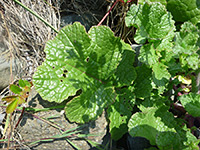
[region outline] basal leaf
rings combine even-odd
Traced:
[[[148,41],[161,40],[165,38],[171,31],[175,30],[174,22],[170,13],[168,13],[165,7],[160,3],[149,3],[151,4],[146,3],[143,5],[137,5],[133,4],[128,12],[126,17],[125,20],[127,27],[134,26],[139,29],[137,29],[135,37],[135,41],[138,43],[143,44],[148,40]]]
[[[168,71],[167,68],[167,66],[166,66],[161,63],[158,63],[154,64],[152,69],[153,71],[153,79],[154,83],[158,86],[165,86],[165,85],[169,80],[171,76]]]
[[[184,107],[188,113],[195,117],[199,117],[200,115],[200,95],[192,93],[191,93],[187,95],[182,95],[180,98],[181,103]]]
[[[164,150],[171,149],[180,149],[181,147],[181,139],[180,135],[174,132],[171,132],[165,131],[163,132],[159,132],[157,135],[156,139],[156,143],[160,150],[161,149],[166,149]]]
[[[197,45],[197,44],[199,37],[199,31],[196,26],[189,22],[185,22],[181,27],[181,28],[180,32],[177,32],[175,38],[175,45],[173,49],[173,51],[174,53],[179,55],[179,58],[181,66],[186,70],[191,69],[195,70],[199,68],[200,64],[200,57],[198,53],[199,48]]]
[[[44,99],[48,99],[50,101],[62,102],[62,101],[70,96],[75,94],[77,90],[81,89],[82,85],[86,84],[92,80],[96,80],[105,85],[104,81],[108,79],[115,71],[120,60],[121,43],[119,39],[115,37],[113,33],[109,28],[104,26],[94,27],[89,31],[89,36],[86,32],[84,27],[79,23],[75,23],[72,25],[67,26],[61,30],[54,40],[47,42],[45,50],[47,57],[45,62],[40,66],[36,72],[33,77],[33,82],[37,91],[39,92]]]
[[[156,145],[159,149],[192,149],[196,149],[197,146],[199,142],[196,138],[197,137],[193,136],[187,128],[182,126],[183,121],[181,120],[175,120],[173,115],[169,112],[168,113],[169,107],[160,104],[164,101],[160,102],[158,101],[158,97],[154,98],[156,99],[146,100],[145,101],[142,107],[140,107],[142,111],[137,113],[132,116],[128,124],[129,129],[129,133],[134,137],[141,136],[139,137],[144,137],[148,139],[152,145]],[[157,104],[154,103],[156,102]]]
[[[124,51],[122,55],[122,59],[119,64],[116,71],[114,78],[116,79],[114,79],[115,81],[115,85],[119,87],[126,86],[130,86],[136,78],[137,75],[136,74],[135,67],[133,66],[135,59],[135,54],[130,45],[126,44],[126,47],[124,46],[125,51]]]
[[[139,108],[142,112],[149,108],[150,107],[159,108],[163,106],[165,106],[165,104],[166,98],[164,97],[159,96],[155,95],[157,96],[146,97],[140,105],[138,106]]]
[[[142,98],[149,97],[151,93],[152,89],[152,84],[151,86],[152,78],[152,70],[147,67],[148,66],[142,65],[141,67],[137,67],[136,70],[136,71],[139,76],[138,75],[134,83],[135,90],[134,92],[137,98]]]
[[[200,141],[200,140],[195,137],[190,131],[187,131],[186,134],[187,141],[184,142],[185,147],[186,146],[185,150],[199,150],[199,146],[198,145]]]
[[[128,120],[129,120],[131,116],[132,106],[134,100],[135,102],[135,98],[131,90],[129,89],[124,88],[119,90],[118,95],[114,104],[109,107],[107,111],[108,115],[108,117],[110,121],[109,127],[112,139],[117,140],[121,138],[128,130],[127,123],[128,125]]]
[[[68,119],[73,122],[75,121],[76,122],[83,123],[91,121],[89,120],[93,120],[97,119],[98,116],[102,114],[104,108],[110,104],[112,103],[115,98],[114,90],[110,87],[107,87],[97,81],[93,81],[94,82],[93,84],[92,81],[86,83],[88,84],[86,85],[82,85],[83,90],[81,95],[68,102],[65,108],[65,112]]]
[[[21,88],[13,84],[10,85],[10,89],[13,93],[17,94],[21,94],[19,93],[23,90]]]
[[[198,150],[199,148],[198,144],[200,140],[195,137],[191,132],[191,130],[186,127],[186,125],[182,127],[180,130],[180,127],[177,131],[181,138],[182,144],[183,145],[182,149],[187,150]]]
[[[90,52],[88,51],[91,41],[88,36],[83,26],[78,23],[72,24],[74,25],[64,27],[54,39],[47,42],[45,49],[46,57],[46,61],[42,65],[37,68],[37,70],[33,76],[33,83],[36,89],[44,99],[51,101],[61,102],[69,96],[75,95],[76,91],[80,89],[80,85],[79,80],[84,82],[85,78],[90,80],[85,73],[85,64],[87,64],[87,57]]]
[[[198,38],[199,38],[198,31],[197,27],[193,25],[193,24],[189,22],[185,22],[181,27],[181,28],[180,32],[177,32],[175,36],[175,45],[174,50],[173,48],[174,53],[179,54],[183,54],[181,53],[188,54],[192,54],[197,51],[198,48],[196,44],[197,44]]]
[[[173,17],[176,21],[181,22],[190,21],[195,24],[199,22],[200,20],[200,4],[199,0],[168,0],[167,7],[168,11],[170,11],[172,13]]]
[[[152,68],[153,64],[154,64],[158,62],[158,56],[156,55],[156,51],[153,46],[152,44],[145,44],[147,45],[143,45],[140,49],[140,53],[138,58],[139,60],[140,61],[146,64],[147,65],[151,66]]]
[[[135,137],[140,136],[140,137],[144,137],[149,140],[152,145],[159,145],[159,144],[156,140],[157,136],[162,133],[165,132],[166,132],[167,136],[170,135],[174,135],[169,137],[172,138],[174,139],[172,140],[171,140],[172,143],[165,143],[166,145],[164,146],[168,146],[168,144],[170,144],[170,146],[173,146],[174,142],[176,142],[177,134],[174,128],[169,127],[168,124],[171,124],[173,120],[173,118],[170,114],[169,116],[169,112],[166,112],[161,109],[159,110],[156,108],[151,107],[142,112],[138,112],[133,115],[130,120],[128,124],[129,132],[131,136]],[[163,117],[161,116],[156,115],[158,112],[156,111],[162,111],[160,112],[159,113],[163,115]],[[166,115],[164,114],[167,113]],[[172,141],[174,140],[176,141]],[[171,120],[168,120],[169,119]],[[160,140],[159,141],[160,143]]]
[[[71,121],[75,121],[81,123],[96,119],[102,112],[104,108],[113,102],[116,95],[113,90],[114,88],[110,80],[116,72],[117,67],[121,65],[123,52],[127,49],[126,45],[124,49],[125,43],[113,35],[115,34],[106,26],[100,26],[92,27],[87,34],[85,28],[79,23],[74,23],[73,25],[69,25],[63,28],[53,40],[47,42],[45,49],[46,55],[46,61],[38,68],[33,77],[33,82],[37,91],[38,91],[43,98],[49,101],[54,101],[59,103],[71,96],[75,95],[78,90],[83,91],[79,96],[75,97],[72,101],[68,102],[65,109],[66,115]],[[136,77],[132,76],[131,80]],[[126,80],[124,84],[127,84]]]
[[[189,55],[186,59],[187,63],[189,68],[193,68],[191,69],[196,70],[200,67],[200,55],[199,55],[195,53],[191,55]]]
[[[158,51],[159,52],[166,51],[167,53],[172,51],[173,45],[173,43],[172,43],[174,39],[174,36],[175,34],[173,30],[171,30],[167,36],[163,39],[162,40],[154,41],[154,46],[157,52]],[[167,58],[165,59],[170,59],[168,58]]]
[[[104,26],[100,26],[96,27],[92,27],[89,32],[89,36],[91,39],[91,45],[88,50],[90,53],[88,57],[87,56],[88,61],[86,67],[86,73],[90,76],[94,77],[103,81],[107,80],[107,79],[115,73],[117,66],[119,63],[121,59],[121,53],[123,53],[124,47],[122,47],[126,44],[118,38],[114,36],[114,34],[108,27]]]

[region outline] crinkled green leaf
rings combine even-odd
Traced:
[[[179,56],[179,60],[182,68],[184,68],[186,71],[188,68],[188,63],[186,59],[187,59],[188,55],[187,54],[183,54]]]
[[[160,40],[164,39],[169,33],[175,29],[174,22],[170,13],[168,13],[165,7],[160,3],[149,3],[151,4],[146,3],[143,5],[137,5],[133,4],[130,8],[125,19],[126,24],[128,27],[133,26],[137,27],[138,28],[134,39],[137,43],[144,44],[146,41],[147,40],[149,41]]]
[[[112,103],[115,98],[114,90],[112,88],[108,87],[105,86],[97,81],[93,81],[95,82],[93,84],[91,81],[86,83],[89,85],[83,85],[81,86],[86,86],[85,90],[83,90],[81,96],[79,96],[68,102],[65,108],[65,112],[68,119],[73,122],[75,121],[76,122],[83,123],[91,121],[89,120],[93,120],[97,119],[98,116],[102,114],[104,108],[110,104]]]
[[[199,146],[198,145],[200,141],[200,139],[197,139],[189,130],[188,132],[187,130],[185,138],[186,136],[187,139],[184,143],[184,145],[187,147],[183,150],[199,150]]]
[[[149,97],[151,93],[152,88],[151,84],[152,80],[152,70],[147,67],[144,65],[140,66],[142,67],[138,67],[137,66],[136,71],[139,76],[138,75],[134,83],[135,91],[134,91],[137,98],[142,98]]]
[[[119,38],[114,37],[113,32],[109,28],[104,26],[94,27],[89,31],[89,36],[86,32],[84,27],[79,23],[75,23],[72,25],[67,26],[61,30],[54,40],[48,41],[45,48],[46,56],[46,61],[38,68],[33,77],[33,82],[36,89],[44,99],[51,101],[61,102],[65,99],[72,95],[75,95],[76,91],[82,88],[82,85],[85,84],[96,81],[100,83],[105,84],[104,82],[114,73],[121,58],[121,43]]]
[[[156,96],[153,96],[145,98],[143,102],[138,106],[139,108],[142,112],[149,108],[150,107],[159,108],[165,105],[164,103],[166,100],[166,98],[164,97]]]
[[[137,75],[136,74],[135,67],[133,66],[135,58],[134,50],[133,52],[132,49],[130,45],[126,44],[127,46],[122,49],[126,49],[125,50],[122,55],[122,59],[120,63],[117,68],[115,75],[115,83],[118,87],[127,86],[131,85],[134,80],[135,80]]]
[[[132,108],[131,104],[134,104],[135,99],[134,95],[130,89],[126,89],[120,89],[120,92],[119,90],[118,95],[114,104],[109,107],[107,111],[108,115],[108,117],[110,121],[109,127],[112,139],[117,140],[121,138],[128,130],[127,123],[128,125],[128,120],[130,119],[131,115]]]
[[[138,0],[138,4],[143,4],[145,2],[149,2],[147,3],[154,2],[159,2],[164,5],[166,6],[167,5],[167,1],[165,0]]]
[[[199,55],[195,53],[191,55],[189,55],[186,59],[187,63],[189,68],[193,68],[191,69],[196,70],[200,67],[200,55]]]
[[[175,38],[175,45],[173,49],[173,52],[179,55],[179,58],[181,66],[185,69],[190,69],[190,68],[194,70],[198,69],[200,65],[199,54],[197,53],[199,49],[199,48],[197,45],[197,44],[199,37],[199,31],[196,26],[189,22],[185,22],[181,27],[181,28],[180,32],[177,32]]]
[[[168,0],[167,7],[168,11],[170,11],[172,13],[173,17],[176,21],[181,22],[190,21],[195,24],[199,22],[200,20],[200,4],[199,0]]]
[[[16,108],[18,104],[18,100],[16,99],[10,103],[7,107],[6,109],[6,113],[12,113]]]
[[[200,55],[196,53],[194,53],[190,55],[186,54],[180,54],[179,58],[181,66],[186,70],[190,69],[197,70],[200,66]]]
[[[199,117],[200,115],[200,95],[192,93],[187,94],[189,95],[182,95],[180,98],[181,103],[188,113],[195,117]]]
[[[187,150],[198,150],[199,148],[198,144],[200,140],[198,139],[192,134],[190,129],[186,127],[186,125],[183,126],[184,122],[181,123],[181,121],[177,122],[181,125],[181,129],[179,126],[177,129],[177,131],[181,138],[182,144],[183,145],[182,149]]]
[[[10,89],[13,93],[17,94],[21,94],[19,93],[23,90],[21,88],[13,84],[10,85]]]
[[[162,40],[154,41],[154,46],[156,50],[156,51],[163,52],[161,51],[171,52],[173,47],[173,43],[172,42],[174,38],[175,33],[174,32],[172,29],[167,36],[163,39]]]
[[[165,50],[160,53],[161,56],[159,60],[160,60],[160,62],[168,66],[172,61],[174,61],[175,54],[173,52],[171,48],[171,50],[169,49],[167,50]]]
[[[174,53],[179,54],[183,54],[181,53],[188,54],[192,54],[198,50],[198,47],[196,45],[197,42],[199,37],[198,32],[198,31],[197,27],[193,25],[193,24],[189,22],[185,22],[181,27],[181,28],[180,32],[177,32],[175,38],[175,45],[174,50],[173,48]]]
[[[147,45],[143,45],[140,49],[140,53],[138,58],[139,60],[140,61],[146,64],[147,65],[151,66],[156,63],[158,62],[158,56],[156,55],[156,51],[153,46],[152,44],[145,44]]]
[[[47,42],[45,49],[46,55],[46,61],[38,68],[33,77],[33,82],[36,89],[45,100],[54,101],[59,103],[71,96],[75,95],[78,90],[82,90],[82,93],[69,102],[67,104],[65,109],[66,115],[71,121],[75,121],[81,123],[96,119],[102,112],[104,108],[113,102],[116,94],[114,93],[113,81],[110,81],[116,72],[117,67],[123,64],[124,61],[121,61],[124,50],[127,50],[125,43],[113,35],[115,34],[106,26],[100,26],[92,27],[87,34],[85,28],[79,23],[74,23],[73,25],[69,25],[63,28],[53,40]],[[120,78],[120,82],[122,81],[123,73],[117,76]],[[130,79],[133,80],[135,77],[135,73]],[[131,61],[135,61],[133,57]]]
[[[133,26],[139,28],[139,27],[141,23],[140,17],[141,19],[142,15],[141,17],[142,10],[141,7],[143,6],[141,5],[138,6],[134,4],[132,5],[131,6],[128,12],[127,13],[127,17],[126,15],[125,20],[126,26],[131,27],[129,26]]]
[[[180,149],[181,145],[181,139],[180,135],[174,132],[171,132],[166,131],[162,132],[158,132],[158,133],[156,137],[156,143],[159,148],[159,149],[163,149],[167,150],[172,149]]]
[[[88,50],[91,53],[86,57],[90,59],[86,65],[86,74],[88,74],[88,76],[91,76],[100,80],[104,81],[106,80],[115,73],[117,67],[122,57],[121,58],[121,53],[123,53],[123,48],[127,48],[124,42],[120,40],[120,38],[115,37],[113,32],[108,27],[104,26],[95,26],[97,27],[92,27],[89,32],[89,36],[91,39],[91,45]]]
[[[91,43],[91,41],[82,25],[78,23],[76,23],[70,26],[67,26],[61,30],[54,40],[48,41],[45,48],[46,57],[46,61],[42,65],[37,68],[37,70],[33,76],[33,83],[36,89],[44,99],[46,99],[50,101],[61,102],[65,99],[72,95],[75,95],[76,91],[80,89],[80,83],[78,82],[84,83],[85,80],[90,80],[91,77],[86,75],[85,66],[87,63],[86,59],[90,52],[88,49]]]
[[[183,68],[182,68],[180,63],[176,63],[178,62],[174,59],[173,59],[165,64],[168,66],[168,70],[170,74],[174,76],[177,75],[177,72],[183,72]]]
[[[153,79],[154,83],[158,86],[165,86],[165,85],[169,80],[171,76],[168,71],[166,66],[161,63],[158,63],[154,64],[152,69],[153,71]]]
[[[168,136],[169,135],[173,133],[176,135],[176,133],[175,129],[168,126],[168,125],[172,124],[173,118],[173,116],[168,112],[164,110],[166,109],[159,109],[151,107],[142,112],[138,112],[133,115],[130,120],[128,124],[129,132],[131,136],[136,137],[138,136],[143,137],[149,140],[152,145],[157,145],[156,137],[163,132],[166,132]],[[176,136],[171,136],[169,137],[174,139],[169,142],[177,141]],[[158,116],[157,113],[159,113],[160,114]],[[159,116],[161,113],[162,117],[160,116]],[[166,145],[167,147],[167,143],[165,143]],[[156,112],[159,111],[161,112]],[[174,144],[173,142],[172,144]]]
[[[137,113],[132,116],[128,124],[129,131],[130,135],[134,137],[138,136],[147,138],[150,142],[152,145],[156,145],[159,149],[196,149],[198,145],[199,141],[190,132],[186,127],[182,128],[183,120],[178,119],[176,120],[174,119],[173,114],[168,112],[169,108],[169,107],[160,104],[163,103],[164,98],[159,97],[151,97],[151,99],[145,99],[144,103],[139,108],[143,111]],[[160,98],[161,102],[158,102]]]

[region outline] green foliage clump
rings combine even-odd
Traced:
[[[65,112],[68,119],[73,122],[84,123],[97,119],[106,108],[110,132],[113,139],[118,140],[128,131],[132,137],[138,136],[144,137],[150,141],[151,145],[155,145],[160,149],[198,149],[199,142],[186,126],[182,118],[174,114],[170,111],[174,103],[180,100],[180,103],[190,115],[197,117],[200,113],[199,105],[200,99],[199,95],[195,93],[188,87],[187,95],[182,95],[176,100],[177,94],[181,89],[173,89],[173,85],[182,85],[186,83],[179,78],[186,79],[186,76],[192,79],[194,75],[199,73],[200,62],[199,47],[199,30],[196,24],[198,17],[194,18],[181,19],[183,22],[179,30],[175,24],[177,22],[175,8],[172,13],[172,3],[183,3],[183,0],[177,1],[169,0],[162,3],[151,1],[142,1],[137,5],[133,4],[127,14],[125,21],[128,27],[135,27],[136,31],[134,38],[135,43],[141,45],[139,52],[138,58],[139,63],[134,68],[135,60],[135,51],[127,44],[119,38],[114,36],[113,32],[107,26],[94,26],[87,33],[82,25],[78,23],[64,27],[53,40],[48,41],[45,48],[46,56],[45,62],[38,68],[33,77],[33,84],[42,97],[48,101],[60,103],[72,96],[74,98],[66,103]],[[192,80],[189,84],[194,84],[196,80]]]

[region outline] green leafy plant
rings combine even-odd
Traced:
[[[127,104],[123,103],[115,88],[122,86],[128,86],[133,82],[136,77],[135,68],[131,65],[134,61],[134,53],[132,50],[130,45],[126,44],[118,38],[114,36],[113,32],[107,26],[100,26],[91,28],[88,34],[86,32],[83,26],[79,23],[75,23],[72,25],[67,26],[61,30],[54,40],[47,42],[45,50],[47,57],[46,61],[40,66],[35,74],[34,73],[33,80],[34,86],[44,99],[60,103],[70,96],[76,95],[77,91],[82,90],[80,95],[74,97],[71,101],[67,103],[65,109],[66,115],[71,121],[75,121],[79,123],[84,123],[95,119],[102,114],[104,108],[106,108],[112,104],[118,105],[125,108]],[[131,88],[126,90],[130,92]],[[111,114],[116,112],[110,111]],[[122,96],[125,93],[121,92]],[[122,121],[126,123],[126,120]]]
[[[186,0],[168,0],[167,4],[167,8],[172,14],[175,21],[181,22],[190,21],[195,24],[197,24],[199,22],[200,18],[200,10],[199,8],[200,4],[198,0],[184,1]]]
[[[28,96],[32,86],[32,83],[25,80],[21,80],[20,78],[19,82],[19,86],[15,85],[16,84],[11,84],[10,87],[10,89],[15,95],[3,97],[2,100],[8,102],[6,103],[11,103],[7,106],[6,110],[6,113],[11,113],[15,110],[17,106],[26,102],[26,99]]]
[[[48,101],[60,103],[67,99],[65,110],[65,114],[70,121],[80,123],[85,123],[95,119],[102,114],[104,108],[107,112],[111,136],[115,141],[122,137],[127,131],[134,137],[138,136],[147,138],[155,149],[199,149],[198,145],[199,141],[194,135],[190,123],[187,116],[199,117],[200,111],[199,107],[200,99],[196,82],[199,71],[200,64],[199,45],[199,29],[194,22],[185,22],[181,25],[180,30],[176,30],[175,21],[171,13],[167,10],[165,6],[170,4],[154,2],[142,2],[137,5],[133,4],[128,12],[125,20],[128,27],[135,27],[135,32],[134,39],[135,43],[141,46],[140,50],[136,52],[132,50],[131,46],[118,38],[114,36],[113,32],[106,26],[94,26],[87,33],[82,25],[78,23],[64,27],[53,40],[48,41],[45,48],[46,56],[45,62],[38,68],[33,77],[33,84],[42,97]]]

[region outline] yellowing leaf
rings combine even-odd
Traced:
[[[12,113],[16,108],[18,104],[18,100],[16,99],[10,103],[7,107],[6,109],[6,113]]]
[[[13,101],[18,97],[16,96],[7,96],[3,98],[2,99],[2,100],[7,102],[8,103]]]
[[[180,82],[184,84],[188,84],[187,85],[191,84],[192,80],[186,77],[179,75],[177,77]]]
[[[25,99],[26,98],[20,97],[18,99],[18,104],[20,104],[25,103]]]
[[[26,86],[24,88],[25,93],[26,92],[30,92],[31,88],[32,87]]]

